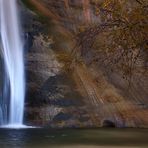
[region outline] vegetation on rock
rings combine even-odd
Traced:
[[[147,68],[148,52],[148,37],[147,33],[148,29],[148,5],[147,1],[142,1],[118,0],[108,0],[102,1],[98,0],[94,0],[92,3],[96,14],[100,20],[100,22],[92,26],[91,25],[84,31],[77,34],[77,45],[74,50],[80,49],[81,56],[84,56],[92,50],[94,50],[95,54],[91,62],[96,62],[100,61],[109,64],[112,68],[114,67],[118,69],[123,71],[123,76],[129,80],[132,76],[134,72],[140,72],[145,73]],[[144,67],[143,71],[141,71],[140,67]]]

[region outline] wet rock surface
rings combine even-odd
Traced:
[[[92,59],[92,56],[96,53],[88,52],[83,58],[83,62],[75,65],[72,72],[63,72],[64,65],[57,57],[60,51],[66,53],[67,47],[70,51],[69,44],[63,37],[62,43],[60,36],[51,37],[54,33],[60,29],[55,25],[55,26],[50,26],[49,32],[46,31],[46,25],[37,19],[37,14],[27,8],[27,11],[23,11],[24,16],[29,16],[29,22],[24,22],[24,26],[27,35],[26,42],[30,42],[26,45],[27,49],[25,58],[26,60],[26,77],[27,82],[26,86],[27,90],[26,100],[25,119],[26,124],[32,125],[38,125],[49,126],[54,128],[61,127],[105,127],[147,127],[148,123],[147,114],[148,116],[147,101],[147,77],[144,76],[141,80],[143,82],[139,84],[139,79],[135,74],[133,82],[134,87],[129,90],[128,85],[119,72],[107,72],[110,66],[108,62],[108,68],[100,62],[89,64]],[[83,26],[83,22],[90,21],[83,17],[83,13],[78,17],[72,19],[79,24],[74,24],[69,18],[68,13],[70,9],[65,4],[66,1],[57,2],[59,1],[42,1],[38,0],[41,8],[45,8],[46,12],[41,9],[44,14],[49,15],[49,20],[59,21],[60,26],[65,27],[68,32],[73,33]],[[69,7],[72,8],[71,15],[76,12],[78,6],[80,6],[79,12],[83,10],[79,1],[71,2],[70,0]],[[50,10],[59,16],[60,20],[55,16],[51,15],[49,12]],[[55,31],[56,26],[58,30]],[[61,8],[63,13],[61,13]]]

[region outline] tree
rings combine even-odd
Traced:
[[[131,79],[133,72],[140,72],[142,66],[145,70],[147,69],[148,47],[148,33],[147,35],[148,29],[148,1],[144,0],[106,0],[102,1],[98,0],[94,0],[91,4],[93,4],[94,12],[98,17],[102,21],[98,24],[94,24],[92,28],[91,26],[84,31],[77,34],[77,45],[75,50],[79,49],[82,57],[86,55],[90,50],[94,50],[96,52],[95,56],[92,61],[97,61],[101,59],[103,61],[109,61],[106,63],[111,65],[109,66],[113,66],[118,69],[122,70],[124,77]],[[101,54],[104,53],[104,59],[100,58],[99,54]],[[73,53],[77,53],[74,50]]]

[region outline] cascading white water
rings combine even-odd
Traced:
[[[8,126],[14,127],[18,127],[22,126],[23,122],[24,105],[25,87],[24,71],[23,50],[23,45],[21,39],[20,33],[19,24],[17,13],[17,7],[16,0],[0,0],[0,30],[2,46],[2,50],[6,72],[7,77],[9,84],[9,88],[7,88],[7,93],[10,93],[9,98],[10,96],[10,105],[9,109]]]

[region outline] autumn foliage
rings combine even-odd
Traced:
[[[148,33],[147,35],[148,29],[148,1],[144,0],[106,0],[102,1],[98,0],[92,0],[90,3],[93,8],[95,14],[100,21],[94,24],[89,25],[89,27],[83,31],[77,34],[77,47],[75,50],[79,48],[82,57],[86,55],[91,51],[95,52],[92,62],[97,61],[95,62],[101,61],[105,63],[107,60],[107,64],[116,68],[122,70],[124,78],[125,77],[131,78],[133,72],[146,72],[147,68],[148,48]],[[141,71],[141,67],[143,67],[143,71]]]

